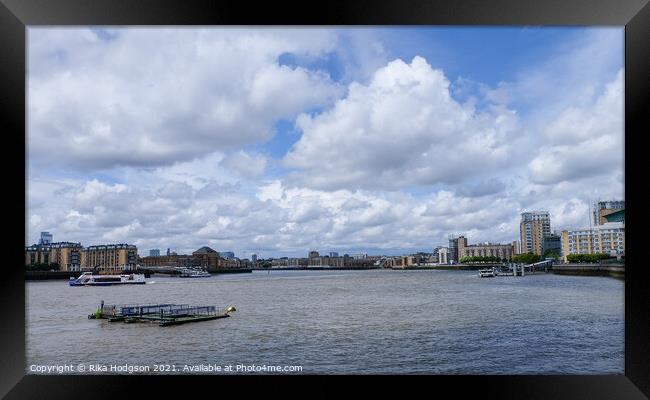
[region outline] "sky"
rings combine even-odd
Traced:
[[[28,27],[27,98],[26,245],[38,242],[41,230],[51,232],[55,241],[81,242],[85,246],[109,243],[134,243],[143,257],[151,248],[189,254],[203,245],[241,257],[306,257],[308,251],[400,255],[446,245],[449,234],[465,234],[470,244],[485,241],[507,243],[518,239],[521,211],[549,210],[552,231],[589,226],[589,205],[598,200],[624,200],[623,27],[418,27],[320,28]]]

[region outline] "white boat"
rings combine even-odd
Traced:
[[[482,269],[478,270],[478,276],[482,278],[485,277],[493,277],[497,276],[497,271],[496,273],[495,268],[488,268],[486,269]]]
[[[196,269],[184,268],[179,270],[182,272],[180,272],[179,277],[186,278],[200,278],[209,277],[212,275],[211,274],[205,271]]]
[[[69,286],[104,286],[124,284],[146,284],[144,274],[131,274],[109,275],[99,274],[95,275],[91,272],[84,272],[76,279],[71,277],[69,281]]]

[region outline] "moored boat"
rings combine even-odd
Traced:
[[[482,269],[478,270],[478,276],[482,278],[483,277],[495,277],[497,274],[495,268],[485,268],[487,269]]]
[[[180,271],[179,277],[186,278],[202,278],[209,277],[212,275],[211,274],[203,270],[187,268],[181,268]]]
[[[104,286],[124,284],[144,284],[146,283],[144,274],[131,274],[109,275],[100,274],[96,275],[91,272],[84,272],[77,278],[70,278],[69,283],[70,286]]]

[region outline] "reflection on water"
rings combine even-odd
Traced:
[[[622,374],[624,363],[624,282],[610,278],[561,276],[543,273],[524,277],[478,278],[473,271],[410,271],[373,270],[369,271],[280,271],[215,276],[202,279],[153,277],[154,284],[104,287],[69,287],[66,281],[27,282],[27,364],[110,363],[149,365],[167,363],[193,364],[302,365],[304,373],[552,374]],[[233,305],[238,309],[231,318],[163,328],[156,325],[112,323],[86,319],[102,299],[107,303],[183,303],[223,307]]]

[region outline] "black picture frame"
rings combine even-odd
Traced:
[[[642,227],[649,227],[643,188],[644,166],[648,165],[643,139],[650,131],[648,120],[648,101],[650,95],[650,7],[647,0],[607,1],[556,0],[541,2],[530,0],[500,0],[487,2],[479,0],[410,1],[382,0],[331,1],[323,3],[285,1],[252,3],[232,0],[213,1],[121,0],[58,0],[0,0],[0,83],[0,106],[5,150],[3,159],[7,192],[11,193],[12,209],[4,212],[17,220],[7,231],[11,258],[4,263],[0,277],[0,294],[4,308],[0,323],[0,395],[15,398],[83,397],[112,398],[129,394],[140,385],[145,385],[149,396],[168,393],[172,388],[191,380],[194,387],[204,384],[218,396],[225,387],[237,388],[237,396],[265,386],[278,388],[278,394],[310,376],[256,376],[257,385],[243,384],[253,377],[231,376],[38,376],[25,374],[25,291],[22,246],[16,233],[25,231],[25,178],[26,132],[26,49],[26,26],[49,25],[610,25],[625,26],[625,193],[627,219],[626,256],[628,263],[625,280],[625,375],[597,376],[442,376],[400,377],[388,376],[370,381],[367,376],[318,378],[339,380],[382,389],[399,388],[400,392],[414,384],[425,393],[444,393],[450,389],[454,396],[480,392],[481,397],[508,398],[600,399],[645,398],[650,397],[650,298],[646,289],[649,266],[644,266]],[[340,386],[321,384],[308,391],[318,388],[319,394],[341,394]]]

